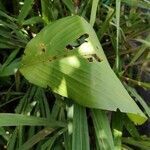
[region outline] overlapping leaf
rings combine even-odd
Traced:
[[[139,124],[144,122],[146,119],[145,115],[141,111],[136,104],[129,95],[115,74],[110,67],[103,51],[95,33],[90,24],[85,21],[82,17],[76,16],[70,16],[72,17],[67,17],[50,24],[46,27],[34,38],[27,45],[20,70],[27,80],[32,83],[42,87],[49,87],[55,92],[63,96],[68,97],[74,100],[80,104],[92,108],[96,108],[109,110],[114,111],[119,108],[123,112],[131,114],[132,120]]]

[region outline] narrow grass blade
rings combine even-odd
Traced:
[[[119,45],[120,31],[120,14],[121,0],[116,0],[116,25],[117,29],[116,44],[116,60],[115,69],[117,74],[119,71],[119,63],[120,62],[119,58],[120,60],[119,55]]]
[[[133,138],[139,138],[140,140],[140,136],[138,132],[138,131],[133,123],[133,121],[132,123],[130,119],[129,121],[129,117],[128,119],[125,115],[123,119],[124,125],[125,127],[130,134]]]
[[[132,7],[138,7],[146,9],[150,9],[150,2],[147,0],[123,0],[121,1]]]
[[[150,39],[149,41],[141,39],[136,39],[136,41],[138,41],[144,44],[146,45],[144,46],[150,47]]]
[[[149,107],[143,99],[136,91],[135,89],[131,87],[126,85],[128,91],[130,92],[131,96],[134,96],[136,101],[138,101],[144,109],[148,116],[150,117],[150,108]]]
[[[13,61],[7,66],[4,65],[4,68],[3,65],[1,69],[0,67],[0,77],[9,76],[10,75],[14,75],[18,68],[20,64],[20,59],[16,59]]]
[[[0,136],[2,136],[7,142],[9,138],[9,135],[6,134],[7,130],[6,132],[5,129],[2,127],[0,127]]]
[[[27,16],[32,7],[32,6],[34,2],[34,0],[25,0],[24,3],[23,7],[21,8],[21,12],[19,13],[18,20],[19,23],[22,23]]]
[[[71,150],[72,146],[72,135],[68,133],[70,132],[66,131],[64,134],[64,144],[65,150]]]
[[[112,135],[108,119],[106,113],[104,111],[93,109],[92,112],[92,117],[95,130],[96,137],[98,140],[99,148],[103,150],[114,150],[114,144]]]
[[[10,55],[9,55],[7,59],[3,65],[3,67],[4,67],[10,64],[10,61],[11,63],[14,58],[15,58],[19,51],[19,49],[14,50]]]
[[[30,103],[30,101],[35,94],[35,93],[37,89],[34,85],[33,87],[31,87],[28,89],[27,90],[26,94],[24,95],[22,99],[20,99],[20,101],[15,110],[15,111],[17,114],[24,113],[25,109],[25,105],[26,106],[29,101]]]
[[[72,1],[68,0],[62,0],[64,4],[65,4],[72,14],[76,13],[75,12],[75,9]]]
[[[10,20],[11,21],[16,21],[16,19],[8,15],[3,11],[0,10],[0,16],[2,16]],[[0,3],[1,5],[1,1]]]
[[[47,126],[54,127],[59,126],[57,127],[62,127],[66,126],[64,122],[51,120],[51,121],[47,119],[43,118],[36,117],[23,115],[22,114],[18,114],[4,113],[0,113],[0,126],[17,126],[22,125],[37,126]]]
[[[45,111],[46,117],[48,118],[52,117],[50,115],[50,110],[48,102],[48,99],[47,99],[43,89],[41,89],[41,93],[43,98],[43,103]]]
[[[146,43],[144,42],[141,46],[137,51],[133,58],[132,59],[129,65],[134,64],[134,61],[135,63],[137,59],[143,54],[147,47],[148,47],[150,46],[146,44],[149,43],[150,41],[150,34],[146,39],[146,41],[145,39]]]
[[[66,131],[66,127],[65,129],[62,129],[58,131],[55,135],[50,138],[41,146],[41,150],[51,150],[51,148],[53,145],[53,144],[58,137]]]
[[[8,142],[7,149],[8,150],[13,150],[17,148],[15,146],[17,138],[17,132],[18,134],[17,129],[16,127],[12,134]]]
[[[130,78],[122,76],[121,78],[122,78],[131,83],[138,86],[148,89],[150,89],[150,83],[146,82],[142,82],[140,81],[134,80]]]
[[[22,24],[23,25],[31,25],[39,23],[43,23],[43,19],[41,17],[37,16],[38,17],[33,17],[24,21]]]
[[[54,130],[55,129],[50,128],[46,128],[42,130],[38,132],[38,133],[31,137],[31,139],[30,139],[22,145],[19,149],[20,150],[27,150],[31,148],[40,141],[44,139],[47,135],[51,134]]]
[[[73,125],[73,129],[72,150],[90,150],[89,141],[88,127],[87,122],[86,109],[83,107],[77,104],[74,105],[74,110]]]
[[[122,140],[121,142],[122,138],[122,134],[123,126],[123,120],[122,122],[123,118],[123,114],[121,114],[118,110],[117,112],[113,114],[112,121],[112,126],[114,141],[115,149],[117,150],[121,150],[122,144]]]
[[[106,18],[103,24],[102,25],[101,29],[97,32],[100,32],[98,33],[100,41],[104,35],[104,34],[107,30],[109,27],[110,21],[111,21],[113,17],[115,12],[114,9],[108,6],[105,6],[108,10]]]
[[[128,136],[128,138],[124,138],[122,139],[123,143],[131,145],[135,147],[136,147],[136,149],[140,148],[142,150],[149,150],[150,148],[150,141],[146,141],[145,139],[145,141],[140,139],[141,140],[137,140],[133,138],[129,138]]]
[[[93,26],[95,22],[96,18],[97,7],[98,5],[99,0],[93,0],[91,13],[90,20],[90,24]]]
[[[46,24],[48,24],[50,20],[50,9],[49,11],[50,4],[48,0],[41,0],[41,4],[42,14],[42,18]]]

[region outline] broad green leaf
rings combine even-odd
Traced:
[[[73,129],[72,144],[72,150],[90,150],[89,140],[88,127],[87,123],[86,108],[83,107],[77,104],[75,104],[74,107],[73,123]]]
[[[0,126],[17,126],[21,125],[36,126],[45,126],[56,127],[56,126],[60,127],[64,127],[65,125],[65,123],[64,122],[51,120],[44,118],[36,117],[32,116],[28,116],[20,114],[3,113],[0,113]]]
[[[132,119],[135,123],[140,124],[144,122],[147,118],[139,108],[134,101],[129,95],[115,74],[110,67],[97,37],[93,29],[90,24],[85,21],[82,17],[76,16],[71,16],[59,20],[48,25],[34,38],[28,43],[23,57],[21,66],[20,70],[27,80],[32,83],[45,88],[49,87],[55,92],[65,97],[71,98],[81,105],[86,106],[92,108],[96,108],[114,111],[118,109],[122,112],[128,113],[132,114]],[[83,39],[84,36],[87,39]]]

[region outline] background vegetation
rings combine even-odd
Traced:
[[[101,111],[102,110],[95,111],[76,104],[73,100],[65,98],[55,93],[49,88],[44,89],[31,84],[23,77],[19,71],[20,63],[27,43],[42,29],[47,25],[59,19],[76,14],[85,18],[94,28],[109,62],[111,66],[130,94],[148,118],[150,117],[150,111],[149,107],[150,101],[149,93],[150,85],[150,53],[149,49],[150,45],[150,38],[149,34],[150,18],[149,12],[150,6],[150,2],[147,0],[76,0],[27,0],[23,1],[19,0],[6,1],[0,0],[0,149],[16,150],[33,149],[39,149],[46,150],[50,149],[59,150],[63,149],[68,150],[112,150],[116,149],[133,150],[150,150],[150,141],[149,137],[150,131],[150,126],[148,120],[143,126],[136,126],[133,122],[129,120],[127,116],[119,111],[115,112]]]

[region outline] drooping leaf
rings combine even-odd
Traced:
[[[135,123],[140,124],[146,120],[145,116],[133,100],[129,95],[115,74],[110,67],[100,44],[95,33],[90,24],[85,21],[82,17],[76,16],[71,16],[59,20],[48,25],[34,38],[27,45],[20,70],[27,80],[32,83],[45,88],[49,86],[53,91],[65,97],[71,98],[80,104],[92,108],[96,108],[110,110],[115,112],[118,107],[121,112],[130,113],[132,115],[132,119]]]

